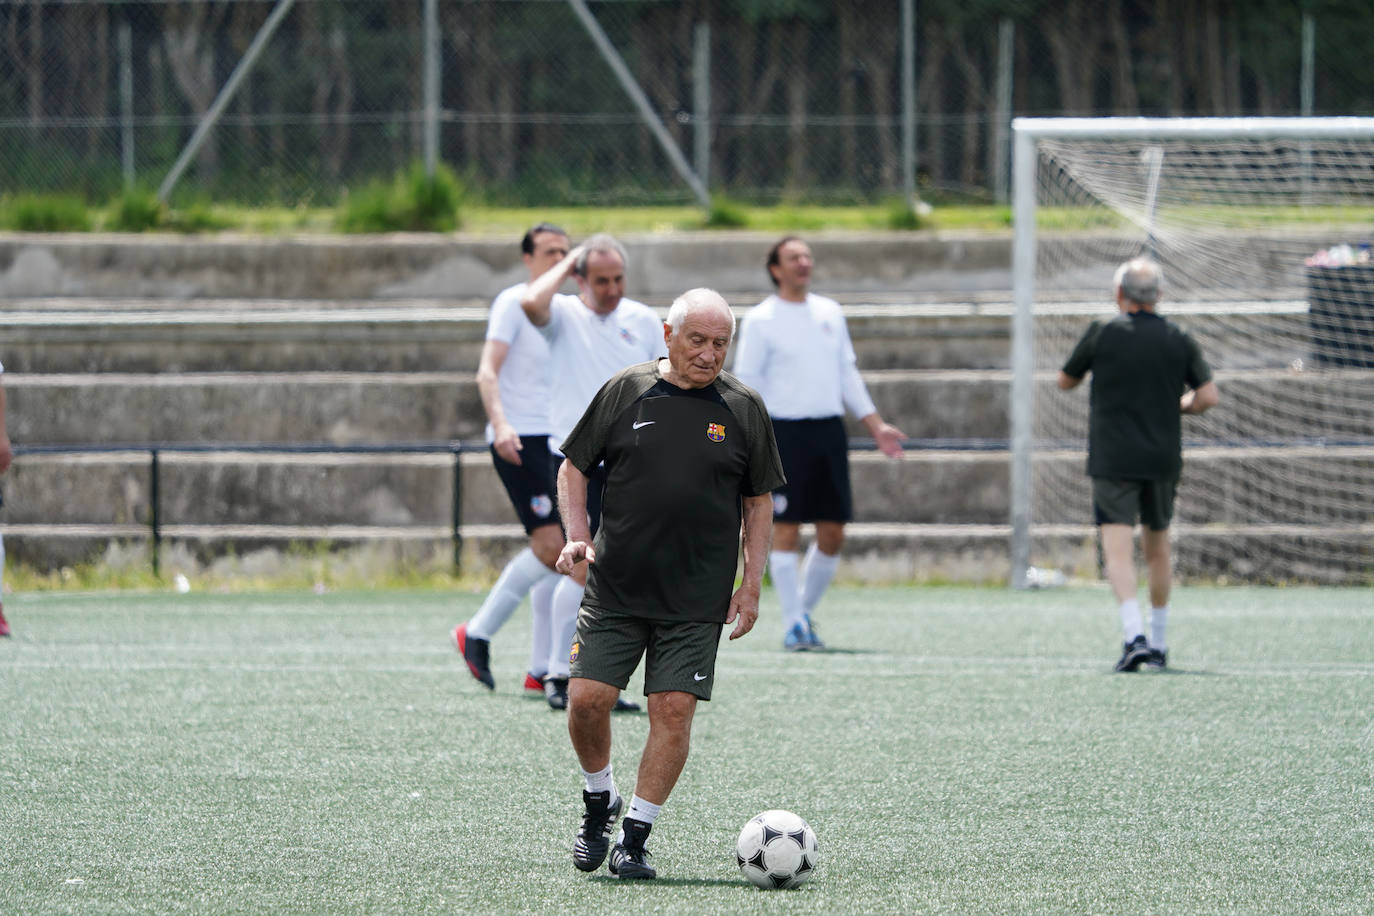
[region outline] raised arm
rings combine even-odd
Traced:
[[[742,539],[744,567],[741,585],[732,596],[725,623],[736,623],[728,638],[732,640],[747,634],[753,627],[758,617],[762,579],[772,541],[773,507],[771,494],[743,498]]]
[[[538,327],[543,327],[549,323],[551,316],[551,302],[553,296],[572,273],[577,260],[583,252],[583,246],[576,246],[557,264],[529,283],[521,300],[521,307],[532,324]]]

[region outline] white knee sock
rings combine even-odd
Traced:
[[[552,607],[553,595],[557,586],[563,578],[560,574],[550,571],[548,575],[540,579],[530,590],[530,596],[532,608],[532,630],[530,656],[528,671],[537,676],[542,676],[546,673],[551,641]]]
[[[798,558],[796,553],[791,551],[771,551],[769,557],[769,572],[781,606],[784,632],[801,622],[804,614],[798,582]]]
[[[569,577],[565,578],[558,584],[553,595],[550,633],[551,639],[547,675],[552,678],[568,678],[570,665],[569,654],[575,633],[578,613],[580,609],[585,588]]]
[[[1169,608],[1167,605],[1162,607],[1152,607],[1150,615],[1151,636],[1149,641],[1152,648],[1163,651],[1167,649],[1166,634]]]
[[[1125,642],[1130,644],[1135,638],[1143,635],[1143,623],[1137,599],[1132,598],[1122,603],[1119,608],[1119,615]]]
[[[838,555],[830,555],[821,551],[814,541],[808,549],[801,572],[802,585],[801,592],[801,603],[804,614],[809,615],[814,610],[833,579],[838,566],[839,559]]]
[[[467,632],[470,637],[490,640],[516,609],[534,584],[550,571],[537,558],[528,546],[510,560],[478,611],[468,623]]]

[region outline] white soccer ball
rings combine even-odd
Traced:
[[[736,861],[743,875],[753,884],[764,889],[785,889],[797,887],[810,878],[816,866],[818,855],[818,845],[815,833],[809,824],[796,814],[782,810],[767,810],[749,820],[740,832],[736,846]]]

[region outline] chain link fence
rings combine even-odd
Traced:
[[[161,188],[180,198],[294,206],[334,204],[347,189],[391,176],[430,155],[459,174],[476,200],[509,205],[674,203],[700,199],[703,191],[752,201],[869,202],[916,191],[925,198],[1005,199],[1011,116],[1374,114],[1366,56],[1374,26],[1365,1],[1231,3],[1220,0],[849,0],[836,4],[813,0],[532,0],[5,0],[0,3],[0,194],[65,192],[104,202],[128,187]],[[208,113],[213,119],[194,155],[186,150]]]

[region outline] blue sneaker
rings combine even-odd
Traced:
[[[784,639],[784,650],[789,651],[806,651],[812,649],[811,635],[804,623],[796,623],[786,633]]]
[[[811,650],[824,651],[826,647],[825,643],[821,640],[816,632],[809,615],[804,618],[808,646]]]

